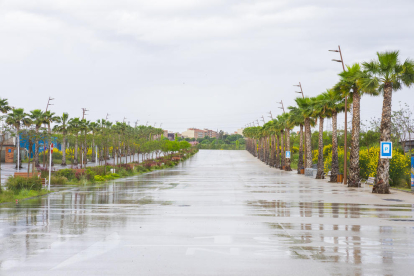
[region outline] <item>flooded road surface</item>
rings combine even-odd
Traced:
[[[349,189],[340,184],[333,184],[268,167],[245,151],[211,151],[203,150],[176,168],[155,172],[89,188],[68,190],[37,199],[0,206],[0,275],[292,275],[412,275],[414,270],[414,195],[398,192],[389,195],[374,195],[361,189]]]

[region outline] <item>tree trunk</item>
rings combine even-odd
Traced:
[[[323,179],[324,164],[323,159],[323,128],[324,118],[320,117],[319,120],[319,142],[318,157],[317,172],[316,179]]]
[[[304,166],[303,153],[303,126],[304,125],[300,124],[299,143],[299,153],[298,166],[297,171],[299,175],[301,170]]]
[[[348,187],[360,187],[360,177],[359,154],[359,146],[360,124],[360,99],[361,97],[358,90],[354,88],[353,95],[353,111],[352,126],[352,130],[350,158],[350,163],[348,181]]]
[[[337,130],[337,114],[336,112],[332,114],[332,160],[331,171],[330,182],[337,182],[337,176],[339,172],[338,152]]]
[[[284,133],[282,130],[281,135],[281,163],[280,170],[281,168],[282,170],[285,165],[285,149],[284,144],[285,140],[284,137]]]
[[[271,151],[270,166],[273,167],[275,166],[276,152],[276,148],[275,135],[272,135],[271,138]]]
[[[286,129],[286,151],[290,151],[290,130],[288,129]],[[285,165],[285,171],[292,171],[291,166],[291,158],[286,158]],[[290,153],[291,155],[292,157],[292,153]]]
[[[306,152],[306,159],[305,168],[311,168],[312,166],[312,161],[311,142],[311,135],[310,120],[309,118],[305,118],[305,134]]]
[[[40,128],[36,127],[36,132],[35,143],[35,147],[34,162],[36,167],[39,167],[40,166],[39,159],[39,129]]]
[[[78,135],[76,135],[75,140],[75,147],[74,151],[75,149],[74,154],[73,165],[76,165],[77,167],[78,163]]]
[[[67,135],[63,134],[61,147],[62,153],[62,161],[61,166],[65,166],[67,165],[66,162],[66,136]]]
[[[275,168],[280,168],[280,144],[279,146],[280,136],[278,135],[276,135],[276,155]]]
[[[93,135],[92,144],[92,151],[91,162],[96,162],[95,149],[94,137]]]
[[[391,116],[392,94],[392,88],[391,83],[386,83],[384,87],[384,96],[383,103],[382,116],[380,130],[380,141],[390,141],[391,135]],[[388,194],[390,193],[389,188],[389,173],[390,159],[383,159],[379,158],[376,175],[375,184],[372,191],[373,193]]]

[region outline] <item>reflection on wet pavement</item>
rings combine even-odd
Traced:
[[[414,241],[414,201],[410,194],[376,195],[356,189],[349,189],[340,184],[332,184],[267,167],[244,151],[210,151],[204,150],[175,168],[118,180],[108,184],[62,190],[45,197],[0,206],[0,274],[11,275],[74,275],[80,273],[84,275],[124,275],[128,273],[146,275],[410,275],[413,269]]]

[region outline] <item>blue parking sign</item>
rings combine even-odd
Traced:
[[[380,142],[380,158],[389,159],[393,158],[392,157],[392,142]]]
[[[291,152],[290,151],[286,151],[286,158],[291,158]]]
[[[414,156],[412,156],[411,159],[411,191],[414,191]]]

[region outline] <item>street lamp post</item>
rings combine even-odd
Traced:
[[[294,85],[294,86],[300,87],[301,91],[300,92],[296,91],[294,92],[298,93],[301,93],[303,98],[304,98],[304,95],[301,84],[299,81],[299,85]]]
[[[345,118],[344,143],[344,179],[343,177],[344,185],[348,184],[347,183],[347,96],[345,96]],[[332,61],[339,62],[341,62],[342,63],[343,71],[345,71],[345,68],[342,55],[341,49],[339,45],[338,46],[338,50],[330,50],[328,51],[335,52],[339,52],[340,56],[340,60],[332,59]]]
[[[283,110],[283,113],[285,113],[283,102],[282,99],[280,102],[276,102],[282,105],[282,107],[278,107]]]

